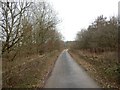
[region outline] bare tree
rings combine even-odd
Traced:
[[[0,2],[1,5],[0,10],[1,11],[0,14],[2,18],[1,18],[0,22],[1,30],[3,31],[0,31],[2,39],[3,39],[3,44],[2,53],[6,52],[7,50],[8,52],[12,50],[10,49],[21,39],[22,33],[20,29],[22,17],[26,10],[31,4],[32,3],[22,2]]]
[[[37,4],[35,3],[32,7],[33,14],[32,15],[34,20],[31,20],[34,22],[33,25],[34,23],[33,27],[34,31],[33,29],[34,33],[34,43],[35,41],[37,48],[36,46],[37,52],[42,53],[44,52],[45,47],[45,43],[52,37],[51,32],[54,32],[56,28],[56,24],[58,24],[58,20],[55,13],[49,4],[45,2],[42,2],[38,3]]]

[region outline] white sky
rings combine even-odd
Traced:
[[[58,25],[58,29],[59,29],[63,36],[65,41],[67,41],[74,40],[77,32],[81,30],[83,28],[87,28],[89,24],[91,24],[97,16],[103,15],[108,17],[109,18],[111,16],[117,16],[118,12],[118,1],[120,1],[120,0],[49,0],[51,4],[52,4],[54,9],[55,9],[58,14],[58,18],[62,20],[62,22]]]

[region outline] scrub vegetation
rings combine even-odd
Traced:
[[[42,87],[42,83],[45,81],[43,79],[51,69],[51,67],[54,63],[59,53],[62,49],[63,41],[62,42],[62,37],[58,30],[57,30],[56,26],[60,21],[57,17],[57,15],[49,3],[45,2],[40,2],[36,3],[30,2],[2,2],[0,1],[0,38],[2,42],[2,57],[3,79],[2,77],[3,83],[3,88],[16,87],[24,87],[24,88],[36,86],[39,83],[38,87]]]
[[[117,18],[115,17],[114,16],[108,19],[102,15],[98,17],[97,16],[97,20],[96,18],[91,25],[89,25],[87,29],[83,29],[79,32],[78,32],[76,36],[76,40],[72,42],[69,46],[71,54],[75,59],[76,57],[77,62],[83,66],[89,73],[90,71],[91,76],[95,76],[93,77],[99,82],[102,87],[111,88],[120,88],[120,70],[119,53],[119,44],[118,31],[118,27]]]

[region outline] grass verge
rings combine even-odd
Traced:
[[[73,51],[69,51],[69,52],[74,59],[75,59],[77,63],[81,65],[89,74],[92,78],[96,80],[102,88],[119,88],[120,90],[120,82],[119,84],[120,77],[119,79],[120,74],[118,70],[119,65],[117,59],[117,53],[115,52],[106,52],[98,54],[92,53],[86,51],[72,50]]]
[[[2,66],[3,66],[3,70],[2,77],[3,75],[2,81],[3,79],[2,85],[3,83],[3,88],[31,88],[36,87],[40,88],[44,87],[45,82],[51,71],[57,58],[60,53],[59,51],[53,51],[55,52],[48,53],[44,55],[36,55],[25,58],[20,58],[10,62],[11,61],[5,62],[7,61],[3,59]]]

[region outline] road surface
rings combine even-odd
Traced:
[[[84,69],[82,68],[75,62],[67,51],[68,50],[64,50],[60,55],[58,58],[58,60],[57,60],[54,68],[51,75],[47,81],[45,87],[46,88],[99,88],[99,87],[96,83],[92,78],[90,78],[86,72],[87,71],[82,70]]]

